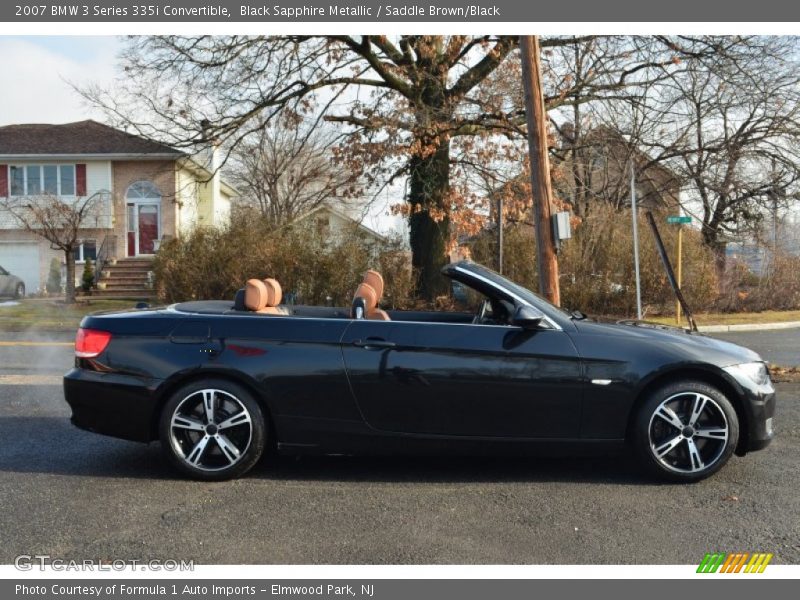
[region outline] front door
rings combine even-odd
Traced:
[[[357,320],[347,329],[342,340],[343,354],[352,389],[365,420],[374,428],[386,431],[440,435],[535,438],[578,438],[583,387],[580,360],[569,336],[561,330],[524,330],[518,327],[490,325]]]
[[[137,203],[127,203],[127,256],[150,255],[155,254],[155,242],[159,239],[160,217],[159,205],[155,203]]]

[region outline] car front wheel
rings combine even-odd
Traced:
[[[25,294],[25,288],[24,284],[21,283],[16,286],[15,293],[15,298],[20,299],[24,298]]]
[[[717,389],[703,382],[685,380],[673,383],[661,388],[647,398],[637,413],[633,440],[638,457],[648,470],[661,478],[681,482],[694,482],[709,477],[723,467],[733,453],[739,438],[739,424],[735,410],[728,399]]]
[[[204,480],[223,480],[238,477],[250,470],[262,456],[265,447],[267,430],[263,413],[258,403],[246,389],[234,383],[224,380],[208,379],[187,385],[175,392],[165,405],[161,415],[159,430],[162,448],[169,462],[192,478]]]

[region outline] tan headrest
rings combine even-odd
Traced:
[[[361,283],[357,289],[354,298],[363,298],[364,300],[366,313],[369,313],[375,309],[377,305],[377,294],[374,288],[370,285],[366,283]]]
[[[375,290],[377,298],[378,304],[382,298],[384,290],[384,281],[381,274],[375,270],[367,270],[363,277],[363,282],[371,286]]]
[[[255,311],[259,311],[266,307],[269,299],[269,291],[264,281],[256,279],[251,279],[246,282],[245,289],[245,305],[248,310]]]
[[[280,305],[282,298],[282,289],[278,281],[273,278],[264,279],[264,283],[268,291],[267,306],[273,307]]]

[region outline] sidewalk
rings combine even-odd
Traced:
[[[800,328],[800,321],[787,321],[785,322],[761,323],[718,325],[714,325],[698,326],[698,331],[710,333],[725,332],[754,331],[779,330],[786,329]]]

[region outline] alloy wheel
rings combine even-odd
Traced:
[[[231,393],[217,389],[203,389],[191,393],[178,404],[171,417],[170,426],[170,441],[177,455],[189,466],[200,470],[212,472],[231,468],[241,460],[250,446],[253,436],[253,425],[252,418],[244,403]]]
[[[659,404],[650,419],[648,430],[650,449],[655,459],[672,472],[684,474],[694,474],[712,468],[723,456],[730,434],[728,420],[721,406],[711,397],[702,393],[686,391],[672,395]]]

